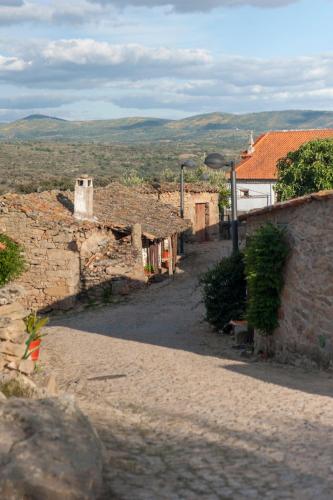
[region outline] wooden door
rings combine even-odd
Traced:
[[[195,230],[197,241],[201,242],[206,241],[206,204],[204,203],[197,203],[195,206],[196,222],[195,226]]]

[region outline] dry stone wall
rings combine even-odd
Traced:
[[[282,296],[282,304],[280,312],[280,325],[273,335],[275,355],[283,361],[293,360],[298,355],[322,365],[326,366],[333,363],[333,197],[324,198],[297,205],[291,205],[282,209],[248,217],[247,224],[247,235],[251,234],[260,226],[268,221],[281,226],[286,227],[291,249],[291,253],[285,271],[285,284]]]
[[[30,376],[34,369],[34,364],[30,359],[22,360],[26,349],[25,343],[27,336],[25,328],[24,318],[28,316],[29,311],[24,308],[18,301],[25,293],[23,288],[13,285],[8,285],[0,289],[0,371],[2,374],[7,373],[22,373]]]
[[[26,293],[21,300],[24,305],[30,309],[37,310],[51,308],[70,309],[81,295],[88,292],[95,298],[100,297],[105,289],[110,289],[112,284],[112,293],[118,290],[122,291],[133,286],[139,286],[144,280],[142,260],[142,249],[139,242],[141,238],[141,228],[135,230],[140,232],[140,238],[135,238],[131,235],[120,234],[108,229],[104,229],[98,226],[85,227],[73,221],[72,225],[57,222],[51,223],[38,221],[38,214],[27,214],[21,211],[10,208],[0,207],[0,231],[5,233],[24,247],[26,261],[28,266],[27,271],[16,281],[24,286]]]

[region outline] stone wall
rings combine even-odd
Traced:
[[[219,220],[220,220],[218,203],[219,199],[219,194],[206,192],[197,193],[193,192],[185,192],[184,203],[184,218],[191,220],[193,228],[191,234],[194,237],[196,224],[196,212],[195,205],[198,203],[205,203],[209,204],[209,219],[207,231],[210,239],[219,239]],[[163,192],[159,194],[159,200],[163,203],[171,205],[178,209],[180,206],[180,196],[179,192]]]
[[[29,312],[19,303],[19,299],[26,293],[23,288],[15,285],[8,285],[0,289],[0,373],[22,373],[30,376],[34,369],[34,364],[30,359],[22,360],[26,350],[26,346],[25,342],[27,338],[26,329],[24,319],[28,316]]]
[[[284,361],[295,358],[295,354],[309,358],[322,365],[327,365],[333,362],[333,197],[324,197],[310,198],[304,203],[290,203],[282,208],[255,215],[250,215],[247,220],[247,234],[250,234],[267,221],[286,227],[291,249],[291,253],[285,270],[285,284],[282,296],[282,306],[280,312],[280,326],[275,332],[273,338],[274,349],[277,357]]]
[[[66,309],[72,307],[82,292],[89,293],[95,298],[102,296],[104,288],[110,290],[112,282],[116,282],[113,287],[113,291],[119,288],[119,282],[127,282],[127,286],[137,286],[144,277],[142,261],[142,251],[139,247],[136,238],[136,245],[132,244],[132,236],[118,233],[111,230],[97,227],[87,228],[77,223],[70,225],[41,222],[35,217],[18,210],[3,208],[0,219],[0,231],[5,233],[24,247],[27,265],[27,271],[17,281],[25,287],[26,294],[22,301],[25,306],[34,310],[40,310],[48,307]]]

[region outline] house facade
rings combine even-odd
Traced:
[[[26,290],[24,304],[31,309],[37,310],[58,308],[63,309],[72,307],[77,300],[105,300],[113,293],[126,293],[132,289],[142,286],[147,280],[145,273],[145,265],[150,265],[151,274],[157,274],[161,272],[174,273],[178,255],[174,253],[174,242],[180,233],[188,229],[190,223],[180,218],[172,208],[124,186],[115,183],[105,188],[94,189],[91,177],[82,177],[76,180],[75,193],[55,191],[24,195],[10,194],[0,197],[0,232],[5,233],[23,246],[27,263],[27,270],[19,280]]]
[[[243,213],[253,209],[263,208],[276,203],[277,200],[274,188],[277,181],[277,164],[278,160],[286,156],[289,152],[297,150],[301,145],[310,141],[318,139],[333,138],[333,129],[319,129],[317,130],[271,131],[259,136],[255,142],[251,139],[249,149],[242,154],[241,161],[236,167],[237,181],[237,198],[238,212]]]
[[[190,220],[192,225],[186,234],[187,240],[201,242],[218,239],[220,230],[219,195],[219,189],[207,183],[204,182],[200,183],[185,183],[184,190],[184,218]],[[142,188],[144,192],[149,194],[155,199],[163,203],[174,207],[180,214],[180,185],[177,183],[160,183],[162,184],[146,185]]]

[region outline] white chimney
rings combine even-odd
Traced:
[[[74,217],[81,220],[93,220],[93,180],[91,176],[83,175],[76,179],[75,187],[74,202]]]
[[[247,150],[248,155],[252,155],[255,151],[254,143],[253,132],[254,131],[251,131],[249,141],[249,145],[248,152]]]

